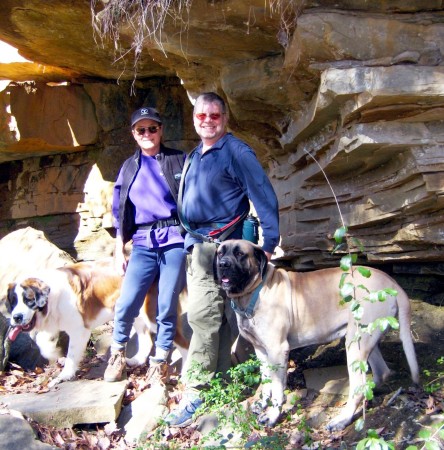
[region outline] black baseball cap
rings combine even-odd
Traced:
[[[162,122],[161,118],[157,110],[153,108],[149,107],[142,107],[133,112],[132,116],[131,117],[131,127],[132,127],[139,121],[143,119],[150,119],[155,121],[161,124]]]

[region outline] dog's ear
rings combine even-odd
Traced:
[[[16,306],[17,302],[17,296],[15,292],[16,283],[9,283],[8,286],[6,300],[7,298],[6,304],[7,310],[10,314],[15,306]]]
[[[42,282],[39,288],[38,292],[36,292],[36,301],[38,308],[42,308],[47,304],[50,291],[50,287],[45,283]]]
[[[259,270],[261,274],[261,278],[264,279],[265,277],[268,263],[268,259],[263,249],[255,244],[254,249],[254,256],[255,258],[258,262],[259,266]]]
[[[217,265],[218,251],[219,246],[217,246],[213,259],[213,276],[216,283],[217,284],[219,284],[219,281],[217,273],[218,273],[217,269]]]
[[[22,285],[24,292],[25,297],[30,300],[34,300],[36,307],[40,309],[44,308],[47,304],[50,291],[50,287],[45,283],[41,280],[37,279],[32,279],[32,284],[28,285]]]

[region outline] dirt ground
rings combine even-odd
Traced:
[[[385,337],[381,346],[382,352],[389,366],[397,372],[384,386],[375,390],[375,398],[366,406],[365,429],[357,433],[353,424],[343,431],[331,433],[326,431],[325,425],[339,410],[344,403],[344,397],[306,392],[303,371],[309,368],[326,367],[345,363],[345,354],[343,342],[336,343],[316,348],[307,348],[290,353],[288,386],[291,391],[305,393],[295,406],[288,406],[284,417],[275,428],[258,430],[256,436],[278,436],[282,438],[256,448],[288,449],[303,448],[332,448],[351,449],[356,448],[357,442],[366,437],[368,429],[373,428],[387,441],[393,441],[395,449],[406,449],[410,444],[421,448],[423,443],[418,437],[419,429],[428,429],[434,423],[444,424],[444,364],[437,361],[444,356],[444,307],[430,305],[420,301],[413,301],[412,329],[422,378],[420,389],[411,385],[408,369],[396,332],[391,332]],[[32,423],[42,441],[64,449],[120,449],[129,448],[117,431],[98,425],[71,430],[56,430]],[[169,430],[168,440],[164,437],[153,437],[139,448],[172,448],[176,449],[203,448],[200,443],[201,434],[192,426],[182,430]],[[25,392],[33,386],[37,373],[26,373],[13,366],[2,378],[3,392]],[[138,384],[143,372],[142,368],[130,372],[131,384],[124,402],[129,404],[138,394]],[[93,351],[89,351],[79,377],[91,378],[92,368],[103,362],[97,359]],[[434,381],[440,387],[431,394],[422,388]],[[48,367],[44,369],[49,376],[58,368]],[[441,440],[434,448],[444,448]],[[171,402],[177,393],[172,389]],[[423,373],[429,371],[429,376]]]

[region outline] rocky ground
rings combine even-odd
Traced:
[[[390,367],[396,370],[395,375],[383,386],[375,391],[375,398],[367,404],[364,431],[357,432],[353,424],[343,431],[332,433],[326,431],[325,426],[328,420],[336,414],[344,403],[344,397],[325,392],[321,393],[306,388],[305,370],[322,367],[329,367],[345,363],[343,343],[336,343],[318,348],[309,348],[292,352],[289,364],[288,389],[299,396],[294,404],[288,403],[280,423],[274,429],[260,428],[252,430],[246,441],[251,449],[256,441],[256,448],[288,449],[301,448],[356,448],[358,442],[367,436],[367,429],[373,429],[387,441],[393,441],[395,449],[406,449],[410,444],[422,448],[424,442],[419,437],[420,430],[430,430],[432,434],[434,449],[444,448],[443,442],[438,442],[438,435],[433,435],[433,424],[444,424],[444,364],[442,360],[444,353],[444,308],[414,301],[413,333],[415,337],[417,354],[422,374],[421,388],[412,388],[401,347],[394,332],[386,337],[381,349]],[[56,429],[31,422],[41,441],[63,449],[118,449],[131,448],[113,424],[99,424],[71,429]],[[182,430],[161,427],[136,448],[168,449],[203,448],[202,436],[207,430],[202,420],[195,425]],[[0,393],[45,392],[47,380],[61,368],[52,366],[33,372],[26,372],[16,365],[10,365],[0,379]],[[103,367],[104,360],[90,347],[78,378],[94,377],[98,367]],[[129,372],[130,383],[123,403],[128,404],[140,394],[144,367]],[[176,385],[177,377],[173,374],[170,392],[170,407],[177,401],[180,391]],[[224,448],[245,448],[228,444]]]

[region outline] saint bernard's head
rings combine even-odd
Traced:
[[[12,283],[8,285],[7,297],[8,307],[11,314],[10,323],[12,328],[8,336],[11,341],[15,340],[18,335],[21,331],[30,331],[34,328],[36,321],[36,314],[41,312],[45,314],[50,290],[49,286],[44,282],[37,278],[27,278],[19,283]]]

